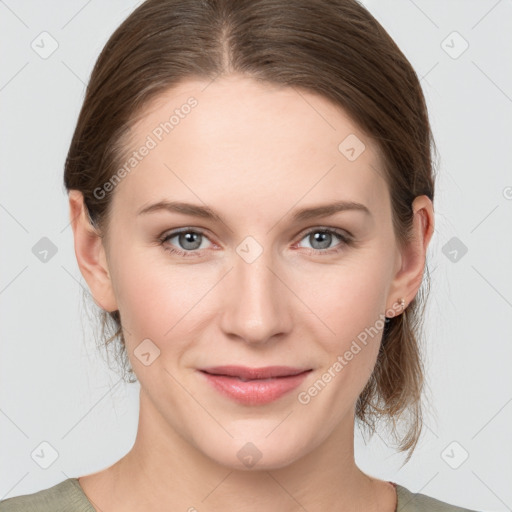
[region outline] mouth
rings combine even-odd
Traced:
[[[268,379],[294,376],[310,370],[310,369],[289,367],[285,366],[273,366],[256,368],[252,368],[240,366],[234,366],[221,366],[205,368],[200,370],[211,375],[234,377],[236,377],[243,381]]]
[[[295,368],[282,366],[276,366],[260,368],[252,368],[237,366],[218,366],[198,370],[214,388],[223,395],[245,405],[259,405],[269,403],[276,400],[294,389],[300,385],[312,369]]]

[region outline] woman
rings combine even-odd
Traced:
[[[138,511],[143,510],[280,510],[457,511],[465,510],[366,474],[356,466],[353,449],[355,420],[373,432],[377,419],[396,425],[408,420],[405,436],[397,436],[399,449],[412,455],[421,431],[422,364],[418,347],[424,303],[420,288],[424,278],[426,253],[434,228],[434,180],[431,156],[433,142],[424,98],[414,69],[377,21],[356,0],[149,0],[136,9],[109,39],[94,68],[66,163],[65,176],[78,265],[97,304],[115,324],[124,361],[141,385],[139,427],[133,449],[118,462],[99,472],[66,480],[47,490],[2,501],[0,510]]]

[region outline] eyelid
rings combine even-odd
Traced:
[[[213,245],[214,242],[209,238],[208,231],[202,228],[186,227],[181,228],[177,228],[172,230],[168,230],[162,233],[158,238],[162,243],[165,241],[183,233],[193,232],[201,235],[208,239]],[[194,252],[198,252],[198,250],[193,251],[186,251],[191,253]]]
[[[325,231],[333,233],[341,239],[341,245],[347,245],[353,242],[354,236],[347,230],[339,228],[327,226],[317,225],[306,228],[296,235],[297,240],[294,244],[294,246],[298,245],[306,236],[312,233]],[[211,241],[208,235],[208,231],[202,228],[197,228],[188,226],[167,231],[163,233],[158,238],[162,245],[168,240],[177,236],[182,233],[193,232],[201,235],[208,239],[213,245],[218,245]],[[205,249],[199,250],[199,249],[188,251],[175,247],[171,249],[164,249],[172,253],[189,256],[200,256]],[[339,251],[336,247],[323,250],[307,248],[303,248],[315,254],[328,254]]]
[[[298,240],[294,243],[293,248],[296,250],[301,249],[308,254],[313,256],[326,257],[340,254],[351,246],[353,246],[355,242],[354,236],[349,232],[343,229],[339,228],[324,226],[313,226],[301,232],[298,236]],[[334,234],[335,236],[339,238],[340,242],[333,247],[321,250],[307,247],[301,248],[297,246],[301,241],[309,235],[316,232],[326,232]]]
[[[325,231],[333,232],[339,236],[349,239],[353,239],[354,237],[351,232],[350,232],[345,229],[329,226],[318,225],[303,229],[296,237],[300,237],[299,241],[307,235],[312,232],[316,232]]]

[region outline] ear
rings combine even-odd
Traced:
[[[82,275],[86,281],[96,304],[106,311],[114,311],[118,309],[114,294],[102,237],[91,223],[83,197],[82,192],[72,189],[69,193],[70,219],[74,237],[74,247],[78,265]]]
[[[397,269],[389,291],[386,308],[397,312],[395,314],[400,314],[401,310],[397,305],[399,299],[403,297],[405,301],[404,309],[415,297],[421,285],[425,266],[427,248],[434,231],[434,214],[432,202],[426,195],[422,195],[415,198],[412,205],[414,215],[413,224],[413,238],[405,247],[398,251]]]

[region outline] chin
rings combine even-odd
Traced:
[[[252,471],[280,469],[289,465],[307,453],[307,440],[295,438],[284,431],[280,434],[276,431],[268,435],[271,430],[258,428],[255,436],[246,435],[242,437],[229,438],[226,433],[225,442],[220,443],[218,437],[206,446],[204,437],[196,446],[205,455],[218,464],[233,470]]]

